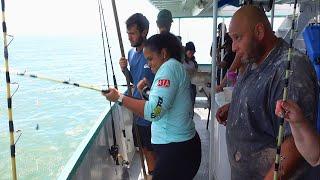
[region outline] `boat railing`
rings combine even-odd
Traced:
[[[132,160],[135,152],[131,130],[132,128],[132,121],[133,115],[125,108],[118,105],[113,105],[111,110],[107,109],[100,116],[85,138],[80,144],[69,160],[58,178],[59,180],[68,179],[104,179],[108,176],[108,179],[124,179],[128,166]],[[111,118],[114,120],[117,143],[119,147],[119,165],[117,165],[111,156],[109,150],[113,142]]]

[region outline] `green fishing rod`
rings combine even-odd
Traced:
[[[137,125],[135,121],[133,121],[133,125],[134,133],[136,136],[137,143],[139,147],[139,152],[140,160],[143,172],[144,178],[145,180],[147,179],[147,175],[145,166],[144,161],[144,156],[142,150],[142,144],[140,140],[140,137]],[[119,43],[120,48],[122,57],[125,57],[124,49],[122,39],[121,34],[118,17],[116,5],[115,0],[112,0],[112,5],[115,21],[117,32]],[[123,69],[123,74],[125,75],[127,84],[128,86],[132,81],[132,77],[130,73],[126,67],[124,71]],[[129,96],[133,96],[132,95],[131,87],[128,87],[127,91],[127,95]]]
[[[15,152],[14,132],[13,114],[12,109],[12,98],[10,88],[10,79],[9,66],[8,53],[7,32],[7,28],[5,18],[5,0],[1,0],[2,12],[2,27],[3,33],[4,53],[5,64],[6,78],[6,86],[7,94],[6,92],[7,97],[8,113],[9,126],[10,140],[11,163],[12,173],[12,179],[15,180],[17,179],[16,165]]]
[[[119,165],[119,146],[118,146],[116,137],[114,120],[112,110],[111,111],[111,120],[113,141],[113,145],[110,147],[109,152],[116,164],[117,165]],[[107,66],[105,46],[103,27],[102,28],[103,24],[102,20],[104,21],[103,9],[102,5],[101,0],[98,0],[99,12],[100,26],[101,30],[101,34],[103,46],[104,59],[106,75],[107,79],[107,84],[108,88],[110,87],[109,82],[108,70]],[[107,38],[108,45],[110,61],[112,62],[110,48],[109,43]],[[117,88],[117,85],[114,73],[113,71],[113,77],[115,88]],[[110,109],[111,107],[111,101],[109,101]],[[113,64],[112,66],[112,72],[113,70]],[[107,33],[105,30],[106,35],[107,37]],[[106,31],[106,26],[105,29]]]
[[[289,78],[291,70],[291,62],[293,47],[293,37],[295,29],[295,17],[296,12],[297,0],[295,0],[294,5],[293,15],[291,27],[289,48],[288,53],[288,57],[286,62],[285,81],[284,80],[285,83],[283,91],[283,95],[282,100],[285,101],[288,99],[288,92]],[[281,159],[281,145],[283,140],[284,130],[284,115],[281,116],[280,122],[277,140],[277,147],[275,160],[274,173],[273,179],[276,180],[279,178],[279,171]]]

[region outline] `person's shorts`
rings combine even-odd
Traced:
[[[150,151],[154,150],[153,149],[151,143],[151,124],[150,126],[146,126],[136,125],[138,130],[139,135],[141,144],[143,148],[145,148]],[[134,142],[135,147],[139,147],[138,145],[136,134],[134,129],[134,125],[132,129],[132,130]]]

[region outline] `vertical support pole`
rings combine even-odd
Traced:
[[[216,36],[217,32],[217,19],[218,5],[218,1],[213,1],[212,5],[213,9],[213,15],[212,13],[213,21],[213,30],[212,49],[212,56],[211,63],[212,61],[211,74],[211,88],[210,92],[211,98],[211,112],[212,110],[211,117],[211,121],[214,121],[215,117],[215,111],[214,113],[215,103],[215,97],[216,77],[216,52],[217,40]],[[213,158],[214,160],[214,156],[213,152],[214,150],[213,139],[214,141],[213,124],[215,123],[210,123],[210,128],[209,126],[210,132],[210,141],[209,152],[210,150],[209,159],[209,180],[213,180],[214,178],[213,171],[215,171],[213,168],[213,162],[214,164]]]
[[[273,30],[274,24],[274,18],[275,4],[275,0],[273,0],[273,2],[271,12],[271,27]]]

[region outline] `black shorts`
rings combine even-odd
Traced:
[[[150,151],[154,150],[153,149],[151,143],[151,125],[149,126],[136,125],[136,126],[138,130],[139,135],[141,144],[143,148],[145,148]],[[134,142],[135,147],[139,147],[138,145],[136,134],[134,129],[134,125],[132,129],[132,130]]]
[[[155,168],[153,172],[153,180],[192,180],[196,174],[200,166],[201,160],[201,142],[197,132],[196,135],[191,139],[187,141],[182,142],[178,142],[166,144],[153,144],[154,149],[157,159]]]

